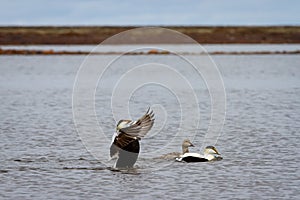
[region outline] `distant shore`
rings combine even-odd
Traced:
[[[39,50],[17,49],[1,49],[0,47],[0,55],[90,55],[143,55],[169,55],[174,53],[167,51],[159,51],[154,49],[146,52],[131,52],[127,53],[123,52],[101,52],[79,51],[55,51],[51,49],[47,50]],[[262,54],[260,55],[269,54],[300,54],[300,50],[295,50],[293,51],[233,51],[229,52],[221,51],[217,51],[209,52],[210,55],[249,55]],[[206,52],[198,53],[185,52],[181,52],[177,54],[184,55],[203,55],[207,54]]]
[[[0,27],[0,45],[39,45],[44,44],[55,45],[94,44],[98,44],[102,42],[106,39],[120,32],[132,29],[138,27],[130,27],[88,26],[66,27],[43,26],[39,27]],[[201,44],[283,44],[281,43],[290,44],[300,44],[300,26],[248,26],[208,27],[200,27],[167,26],[166,28],[178,31],[189,36]],[[134,36],[122,44],[131,44],[136,42]],[[150,40],[146,43],[161,43],[161,41]]]

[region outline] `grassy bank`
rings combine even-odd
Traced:
[[[45,44],[98,44],[108,38],[116,34],[126,30],[132,29],[137,27],[94,27],[90,26],[84,27],[49,27],[43,26],[41,27],[0,27],[0,45],[22,45]],[[265,27],[257,26],[235,27],[181,27],[165,27],[173,30],[178,31],[191,37],[201,44],[235,44],[242,43],[246,44],[257,43],[265,44],[288,43],[300,43],[300,26],[271,26]],[[121,43],[139,43],[134,35]],[[162,43],[163,41],[152,39],[145,42],[150,43]],[[155,33],[158,39],[160,33]]]

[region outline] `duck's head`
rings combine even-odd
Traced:
[[[215,154],[220,155],[216,148],[213,146],[207,146],[204,151],[204,154]]]
[[[182,150],[183,154],[186,153],[190,152],[189,151],[188,147],[194,147],[194,146],[190,141],[189,139],[185,139],[182,144]]]
[[[117,133],[120,129],[127,127],[128,125],[131,121],[132,120],[120,120],[117,124],[116,129]]]
[[[195,146],[191,143],[189,139],[185,139],[182,144],[183,147],[193,147]]]

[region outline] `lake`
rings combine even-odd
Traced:
[[[155,198],[170,199],[284,199],[299,199],[300,174],[299,170],[300,148],[299,134],[300,124],[300,55],[269,55],[214,55],[212,58],[218,67],[223,81],[226,94],[226,119],[222,130],[219,135],[212,140],[224,159],[222,161],[205,163],[181,163],[157,159],[162,154],[175,151],[181,151],[181,140],[188,136],[197,147],[189,149],[193,151],[200,151],[210,121],[212,104],[205,81],[201,80],[171,55],[143,55],[137,56],[125,55],[120,62],[106,71],[103,77],[99,79],[98,86],[95,90],[95,113],[103,134],[93,132],[93,128],[79,134],[80,127],[89,125],[90,121],[85,118],[81,124],[75,124],[73,120],[72,102],[73,88],[77,73],[85,58],[81,55],[35,56],[0,56],[0,131],[1,135],[0,146],[0,195],[1,199],[88,199],[92,198],[127,199],[151,199]],[[145,113],[149,105],[155,111],[156,119],[152,132],[141,141],[141,151],[134,170],[118,172],[108,169],[114,162],[108,160],[108,146],[117,121],[123,116],[127,116],[129,108],[131,117],[135,119]],[[200,115],[198,128],[194,123],[198,118],[194,114],[197,110],[191,99],[180,101],[180,97],[188,96],[186,86],[177,82],[170,86],[156,84],[156,80],[173,79],[159,67],[153,67],[149,73],[139,73],[132,76],[132,86],[121,85],[115,94],[111,92],[118,81],[127,79],[122,70],[140,64],[140,59],[149,63],[163,63],[178,67],[178,72],[187,76],[196,95]],[[85,142],[92,140],[94,134],[101,139],[99,146],[89,148]],[[152,77],[157,77],[153,84],[134,87],[135,80],[139,83]],[[129,94],[125,92],[128,87],[136,89],[130,94],[129,102],[120,102],[121,96]],[[108,54],[94,57],[101,60],[111,59]],[[114,104],[112,94],[120,96]],[[88,105],[82,104],[82,110],[89,110]],[[117,105],[114,109],[115,117],[112,112],[112,105]],[[182,120],[187,123],[179,125]],[[98,151],[104,153],[99,156]]]

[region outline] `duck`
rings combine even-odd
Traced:
[[[116,132],[113,134],[111,143],[110,148],[110,159],[116,159],[116,161],[113,168],[119,169],[128,168],[132,168],[136,162],[140,151],[140,140],[149,132],[152,127],[154,123],[154,115],[153,111],[148,108],[147,112],[140,118],[136,121],[130,120],[120,120],[117,124],[116,128]]]
[[[180,162],[201,162],[216,161],[221,160],[223,159],[217,149],[213,146],[207,146],[204,151],[204,154],[202,155],[198,153],[186,153],[174,159],[177,161]]]
[[[185,154],[185,153],[189,153],[189,147],[194,147],[194,146],[189,139],[184,139],[182,143],[182,153],[178,152],[174,152],[163,155],[157,158],[160,159],[173,160]]]

